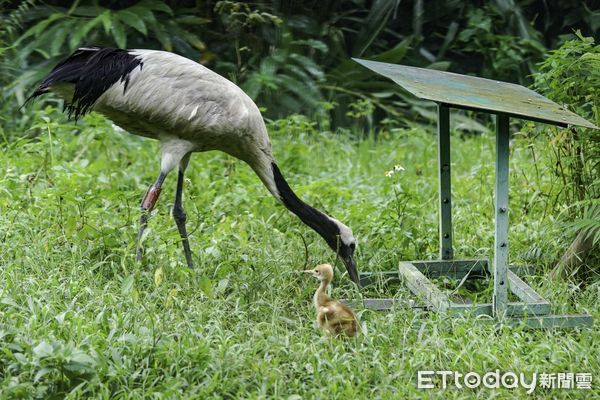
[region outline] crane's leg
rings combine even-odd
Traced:
[[[150,213],[154,207],[160,195],[162,185],[168,172],[161,171],[157,180],[152,186],[150,186],[141,204],[141,212],[139,232],[136,247],[136,260],[141,261],[143,253],[142,242],[142,237],[147,225]]]
[[[188,164],[190,156],[188,153],[182,160],[179,167],[177,185],[175,199],[172,211],[172,214],[178,229],[181,239],[188,267],[193,269],[193,262],[186,229],[186,215],[182,205],[182,201],[184,178],[184,174]]]

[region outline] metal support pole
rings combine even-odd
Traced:
[[[449,107],[444,104],[438,104],[438,156],[439,178],[439,189],[440,211],[439,216],[440,248],[440,258],[443,260],[450,260],[453,258],[452,237],[451,175],[450,156],[450,136],[449,113]]]
[[[506,316],[506,309],[508,301],[508,184],[509,162],[509,117],[505,114],[497,114],[496,119],[496,174],[495,197],[495,234],[494,257],[494,281],[493,310],[495,318]]]

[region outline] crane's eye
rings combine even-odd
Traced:
[[[354,251],[356,247],[356,244],[354,243],[352,243],[349,245],[350,249]]]

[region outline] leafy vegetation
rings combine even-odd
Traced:
[[[170,210],[175,179],[169,176],[147,238],[147,253],[142,266],[135,263],[133,254],[140,196],[154,178],[158,152],[155,143],[115,131],[110,123],[94,113],[76,124],[60,123],[59,110],[49,107],[34,115],[33,134],[4,145],[0,154],[0,242],[0,390],[4,398],[134,398],[165,397],[286,398],[421,398],[425,394],[415,388],[417,369],[537,372],[598,371],[598,330],[582,329],[562,333],[491,327],[473,319],[456,319],[404,310],[384,314],[357,308],[367,334],[351,342],[323,338],[312,326],[313,312],[310,302],[315,283],[299,274],[306,264],[335,260],[323,241],[275,202],[248,167],[218,152],[193,156],[186,182],[186,206],[196,269],[187,270]],[[358,263],[362,271],[395,269],[398,260],[435,257],[437,253],[436,161],[430,133],[421,129],[394,129],[392,136],[382,132],[377,142],[324,133],[297,117],[273,122],[269,127],[276,156],[291,183],[303,197],[351,225],[359,241]],[[562,282],[540,286],[544,274],[563,248],[559,230],[547,200],[535,193],[548,193],[555,183],[549,161],[551,144],[544,138],[517,137],[512,147],[511,246],[512,262],[525,264],[534,256],[539,269],[527,280],[554,302],[556,312],[590,312],[598,320],[597,282],[582,289]],[[463,137],[453,132],[456,256],[488,256],[493,245],[492,198],[494,136],[490,134]],[[338,266],[334,296],[357,299],[359,295]],[[489,397],[489,390],[443,391],[445,398]],[[575,391],[538,391],[537,396],[575,397]],[[384,173],[398,163],[405,169],[387,178]],[[521,393],[506,389],[494,393],[507,399]],[[528,147],[532,139],[537,151],[535,159]],[[307,260],[302,236],[309,246]]]
[[[552,156],[549,160],[554,166],[556,176],[562,180],[562,184],[554,191],[549,193],[554,203],[562,205],[561,213],[568,222],[566,233],[576,239],[554,271],[561,277],[577,275],[577,281],[585,280],[586,275],[598,279],[598,269],[593,267],[581,268],[586,260],[588,266],[597,265],[600,259],[590,251],[600,242],[600,137],[596,131],[589,129],[562,128],[554,127],[544,131],[543,135],[548,135],[552,145]],[[577,32],[578,39],[567,42],[548,57],[540,66],[540,73],[535,76],[535,87],[550,98],[600,126],[600,46],[595,43],[593,38],[584,36]],[[531,129],[531,134],[535,135],[536,130]]]
[[[310,116],[324,114],[337,126],[353,125],[354,119],[348,116],[356,102],[367,101],[374,106],[374,120],[406,115],[423,119],[422,106],[387,80],[378,80],[349,58],[354,57],[440,69],[529,84],[537,62],[541,62],[548,48],[555,48],[566,39],[574,37],[573,30],[578,28],[587,36],[598,36],[599,16],[591,1],[570,0],[561,2],[498,0],[489,2],[369,0],[335,1],[331,0],[295,2],[283,1],[242,2],[234,1],[165,2],[153,0],[109,2],[28,1],[16,8],[9,6],[0,15],[4,28],[1,36],[3,81],[9,88],[2,96],[10,103],[22,104],[25,94],[56,62],[79,46],[93,44],[137,48],[152,48],[173,51],[205,64],[242,86],[264,109],[269,118],[279,118],[298,112]]]
[[[74,2],[29,0],[17,3],[0,0],[0,201],[0,399],[125,398],[416,398],[510,398],[527,396],[521,389],[417,391],[416,370],[547,372],[598,372],[600,368],[597,256],[591,249],[576,267],[552,282],[546,278],[575,236],[594,250],[600,239],[600,144],[596,131],[527,124],[512,127],[511,155],[510,238],[511,263],[535,265],[526,281],[552,302],[555,313],[591,313],[596,327],[560,332],[493,326],[472,317],[456,318],[403,309],[380,313],[357,307],[366,334],[349,341],[327,339],[314,329],[310,300],[316,284],[299,273],[307,265],[336,261],[321,239],[276,203],[247,166],[218,152],[194,155],[185,182],[185,204],[196,269],[186,269],[176,227],[170,215],[176,177],[169,176],[145,240],[147,252],[141,265],[133,260],[140,198],[158,171],[158,149],[154,142],[116,131],[111,123],[94,112],[76,123],[67,121],[53,97],[22,110],[18,108],[35,83],[62,57],[84,44],[163,49],[179,53],[210,67],[242,86],[264,110],[278,163],[291,184],[303,198],[350,225],[359,241],[357,262],[361,271],[395,270],[399,260],[436,258],[438,250],[436,158],[430,105],[406,95],[391,82],[378,80],[351,60],[350,56],[440,69],[524,83],[599,125],[599,83],[598,12],[591,1],[496,0],[488,2],[438,1],[217,1],[177,2],[143,1]],[[487,120],[453,112],[452,154],[455,256],[488,258],[493,246],[494,137]],[[357,300],[364,296],[410,297],[405,287],[379,283],[359,293],[338,264],[333,296]],[[595,374],[592,391],[536,389],[535,398],[599,398]],[[480,301],[490,301],[491,286],[484,280],[477,295],[453,281],[439,280],[440,287]]]

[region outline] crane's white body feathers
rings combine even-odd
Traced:
[[[161,169],[165,173],[176,167],[187,153],[214,150],[220,150],[245,161],[252,166],[272,193],[279,197],[274,183],[268,172],[273,159],[268,134],[258,107],[240,88],[228,80],[201,65],[186,58],[167,52],[151,50],[131,50],[130,53],[141,60],[142,65],[130,73],[127,91],[123,81],[114,84],[99,97],[93,109],[107,116],[119,126],[132,133],[160,140],[162,152]]]
[[[55,67],[30,97],[34,98],[52,90],[64,98],[66,110],[77,117],[92,109],[105,115],[121,128],[131,133],[159,140],[161,145],[161,177],[177,167],[184,171],[191,153],[215,150],[220,150],[248,163],[271,193],[306,224],[319,233],[342,258],[354,281],[359,282],[353,259],[355,242],[351,229],[336,219],[330,217],[300,200],[285,181],[274,160],[266,127],[257,105],[235,84],[198,63],[173,53],[153,50],[132,50],[94,47],[79,49]]]

